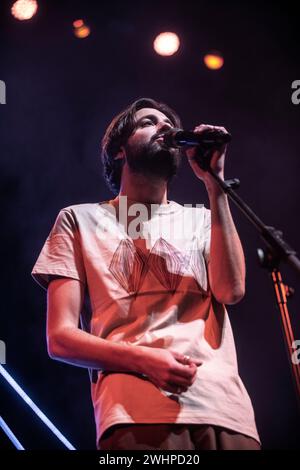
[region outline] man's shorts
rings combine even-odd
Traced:
[[[113,426],[106,431],[100,440],[98,448],[101,450],[260,450],[261,446],[254,438],[221,427],[209,425],[153,424],[124,424]]]

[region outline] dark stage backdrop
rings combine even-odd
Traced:
[[[9,9],[12,2],[1,1],[0,79],[6,82],[7,103],[0,106],[1,122],[0,135],[1,229],[0,233],[1,289],[0,339],[6,343],[6,368],[78,449],[93,449],[95,444],[94,426],[87,371],[50,360],[47,354],[45,338],[46,295],[31,278],[31,269],[60,209],[71,204],[100,201],[112,197],[104,182],[100,162],[100,140],[106,126],[115,114],[136,98],[146,96],[167,102],[181,115],[185,129],[203,122],[226,126],[233,136],[227,155],[226,176],[241,178],[239,193],[264,221],[281,229],[291,245],[299,249],[299,188],[300,158],[299,139],[300,105],[292,104],[292,82],[300,78],[298,20],[292,6],[285,2],[184,1],[144,2],[116,0],[112,2],[42,0],[36,16],[27,22],[19,22],[12,17]],[[236,208],[231,208],[245,251],[247,266],[247,294],[239,304],[229,308],[238,353],[240,373],[252,398],[262,442],[266,449],[299,448],[299,416],[280,325],[280,320],[268,274],[259,267],[255,251],[261,244],[258,235]],[[0,377],[0,412],[27,448],[52,449],[63,447],[44,428]],[[172,186],[170,198],[182,203],[208,203],[205,189],[185,162]],[[177,55],[164,59],[153,52],[152,43],[155,35],[164,30],[176,31],[181,37],[182,43]],[[300,340],[299,280],[290,267],[282,266],[285,280],[297,290],[289,305],[296,336]],[[216,72],[205,69],[201,57],[210,49],[221,50],[225,59],[224,67]],[[83,17],[91,28],[91,35],[82,41],[72,34],[72,21]],[[0,434],[1,447],[9,448],[7,440]]]

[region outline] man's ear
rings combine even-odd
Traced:
[[[118,152],[114,159],[116,160],[120,159],[124,159],[126,154],[125,155],[125,150],[123,146],[122,146]]]

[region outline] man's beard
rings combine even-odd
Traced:
[[[163,144],[155,140],[147,143],[140,144],[140,145],[133,148],[130,144],[126,144],[125,149],[128,166],[132,172],[144,175],[144,176],[153,177],[167,181],[171,180],[172,177],[176,175],[181,162],[181,154],[180,150],[167,147]]]

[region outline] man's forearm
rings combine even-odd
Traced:
[[[216,184],[207,188],[210,201],[211,217],[211,237],[210,252],[209,275],[212,293],[219,302],[227,304],[233,304],[238,302],[243,297],[245,290],[245,261],[242,246],[231,215],[227,194],[226,196]]]
[[[118,343],[100,338],[73,327],[66,327],[52,338],[48,343],[48,350],[51,357],[74,365],[96,369],[100,369],[106,372],[124,372],[138,374],[149,380],[157,387],[172,393],[180,393],[186,391],[194,382],[196,378],[197,369],[202,363],[198,358],[186,356],[182,353],[161,348],[133,345],[123,342]]]
[[[121,372],[141,372],[141,352],[138,348],[125,343],[117,343],[100,338],[77,328],[70,327],[66,327],[52,338],[48,338],[48,351],[50,356],[54,359],[69,363],[77,366]]]

